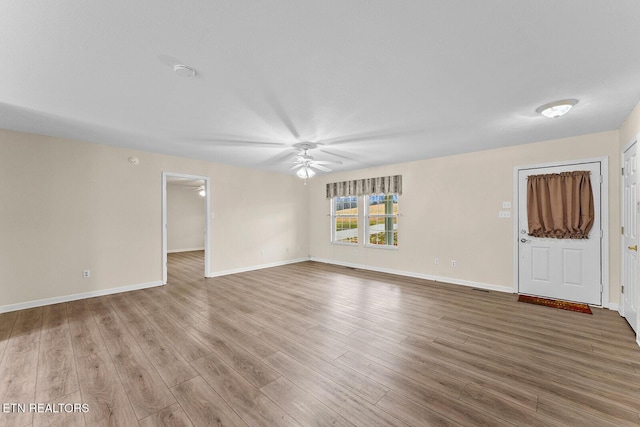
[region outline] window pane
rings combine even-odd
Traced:
[[[398,240],[397,222],[398,218],[398,194],[391,194],[389,195],[373,195],[368,198],[368,229],[367,244],[372,245],[398,246]]]
[[[358,243],[358,197],[338,197],[334,199],[333,232],[334,242],[345,243]]]

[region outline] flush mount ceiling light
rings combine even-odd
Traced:
[[[190,78],[195,76],[196,74],[196,70],[192,68],[185,65],[179,65],[174,65],[173,69],[176,74],[181,77]]]
[[[556,118],[560,117],[564,115],[570,111],[572,107],[578,103],[578,99],[566,99],[548,103],[541,106],[536,109],[536,113],[537,112],[546,117],[551,118]]]

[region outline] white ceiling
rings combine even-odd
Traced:
[[[0,1],[0,127],[289,173],[289,165],[276,163],[295,154],[292,144],[306,141],[324,143],[309,153],[319,160],[343,161],[336,171],[447,155],[617,129],[640,98],[640,3],[636,0],[492,0],[474,1],[280,0],[262,1],[228,0],[182,2],[173,0],[101,1]],[[534,113],[539,105],[562,98],[579,98],[579,104],[564,118],[550,120]],[[196,77],[189,79],[174,74],[172,66],[181,63],[197,69]]]

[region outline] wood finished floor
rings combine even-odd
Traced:
[[[88,403],[88,413],[64,414],[0,413],[1,426],[96,426],[216,425],[283,426],[312,425],[365,426],[497,426],[508,425],[571,426],[615,426],[640,425],[640,350],[628,325],[614,311],[595,309],[593,316],[516,302],[517,296],[309,262],[204,280],[202,252],[170,254],[168,286],[0,314],[0,403]]]

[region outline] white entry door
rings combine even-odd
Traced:
[[[601,210],[601,162],[591,162],[539,168],[523,168],[518,171],[518,253],[518,287],[519,293],[596,305],[602,305]],[[593,192],[595,219],[588,239],[569,239],[539,238],[528,235],[527,204],[527,176],[532,175],[589,170]]]
[[[638,319],[637,315],[638,309],[637,305],[638,299],[637,286],[638,276],[638,256],[637,247],[638,243],[637,224],[637,213],[640,208],[638,204],[637,172],[637,143],[633,143],[624,153],[623,164],[623,274],[622,313],[634,330],[638,331]]]

